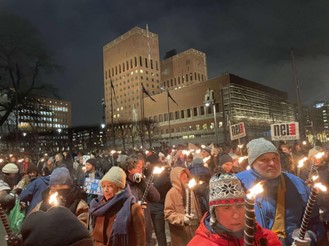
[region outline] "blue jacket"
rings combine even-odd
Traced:
[[[287,191],[285,194],[285,226],[287,236],[285,240],[285,245],[291,245],[293,241],[292,236],[293,231],[300,228],[304,212],[308,199],[311,190],[305,185],[303,180],[293,174],[282,172],[285,178]],[[254,185],[260,181],[265,180],[263,196],[259,195],[256,199],[255,208],[256,221],[264,228],[271,229],[273,225],[275,216],[277,190],[276,186],[280,178],[273,179],[264,179],[252,169],[244,171],[235,175],[241,180],[241,181],[246,189],[250,189]],[[319,211],[318,207],[314,207],[308,229],[314,232],[317,236],[318,240],[324,236],[325,231],[324,226],[319,217]]]
[[[26,186],[26,187],[21,193],[19,197],[22,202],[28,202],[31,204],[27,207],[26,214],[28,214],[41,200],[42,202],[42,192],[48,188],[50,176],[46,176],[44,177],[40,177],[34,180]]]

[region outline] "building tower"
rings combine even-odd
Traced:
[[[125,121],[133,121],[140,120],[143,116],[143,95],[142,83],[150,95],[160,93],[160,69],[159,46],[158,35],[147,30],[135,26],[134,28],[107,44],[103,48],[104,83],[105,93],[106,115],[106,124]]]

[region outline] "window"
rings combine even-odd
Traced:
[[[181,119],[184,119],[184,110],[181,110]]]
[[[200,115],[204,115],[205,111],[204,113],[204,106],[200,106]]]
[[[134,57],[134,62],[136,68],[137,66],[137,57]]]
[[[139,58],[140,66],[142,66],[142,57],[140,56]]]
[[[180,116],[179,111],[176,111],[175,114],[175,119],[180,119]]]
[[[193,107],[193,116],[197,116],[198,115],[196,106],[194,109]]]
[[[191,109],[187,109],[187,117],[190,118],[191,116]]]
[[[148,61],[146,57],[145,60],[145,67],[148,68]]]

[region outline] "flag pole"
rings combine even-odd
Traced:
[[[169,146],[171,146],[171,124],[170,113],[169,98],[169,92],[167,87],[167,105],[168,115],[168,119],[169,135]]]
[[[113,136],[112,137],[113,143],[113,147],[115,147],[115,139],[114,124],[114,114],[113,99],[113,82],[111,78],[110,79],[110,83],[111,83],[110,87],[111,87],[110,93],[111,97],[109,98],[111,98],[110,102],[111,106],[111,128]]]

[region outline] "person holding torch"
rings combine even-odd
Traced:
[[[198,202],[195,196],[193,191],[193,187],[188,186],[190,175],[188,169],[180,167],[176,167],[171,170],[170,175],[170,179],[172,184],[172,188],[168,192],[165,199],[164,214],[167,221],[169,225],[170,234],[171,238],[171,245],[180,246],[185,246],[192,239],[199,224],[202,215],[199,206]]]
[[[301,222],[306,205],[310,194],[310,190],[306,185],[302,179],[290,173],[282,172],[279,154],[277,149],[274,144],[263,138],[259,138],[250,141],[247,146],[248,152],[248,162],[251,168],[235,175],[241,180],[245,188],[249,189],[260,181],[264,181],[264,192],[256,198],[255,205],[255,214],[257,222],[264,228],[272,230],[280,239],[283,245],[291,245],[293,241],[292,233],[301,226]],[[319,210],[315,208],[311,216],[308,228],[307,233],[312,240],[311,245],[328,245],[326,240],[324,226],[319,217]]]
[[[246,195],[239,179],[231,174],[222,174],[218,173],[211,177],[209,184],[209,211],[204,215],[193,239],[189,242],[188,246],[223,246],[227,245],[236,246],[244,245],[245,212],[245,201]],[[266,245],[277,246],[282,245],[278,237],[271,231],[263,228],[255,221],[255,231],[253,236],[254,240],[253,245]]]

